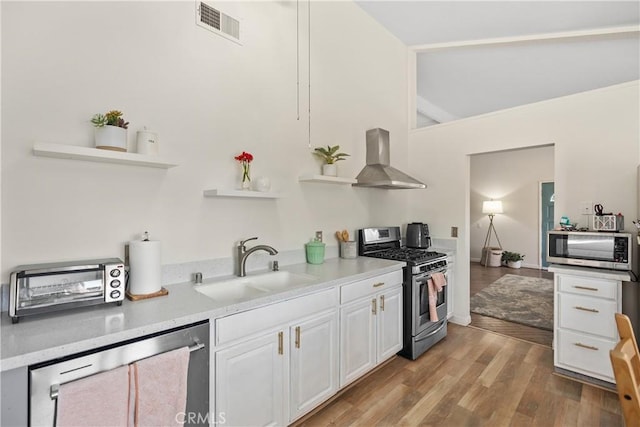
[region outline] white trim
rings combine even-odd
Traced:
[[[410,49],[416,52],[430,51],[466,47],[471,47],[502,44],[533,42],[586,37],[587,38],[595,38],[618,34],[636,33],[640,32],[640,26],[634,25],[622,26],[594,29],[559,32],[507,37],[479,39],[418,45],[409,46]]]
[[[471,316],[462,317],[453,315],[448,321],[462,326],[468,326],[471,322]]]
[[[446,126],[455,125],[469,121],[480,120],[489,117],[503,114],[518,110],[518,109],[529,108],[534,105],[555,102],[561,102],[566,99],[580,95],[605,91],[622,89],[627,87],[640,86],[640,80],[635,80],[627,82],[581,92],[560,96],[555,98],[547,99],[527,104],[517,106],[487,113],[464,118],[451,122],[436,124],[431,126],[413,129],[410,129],[410,134],[427,131]],[[520,149],[525,147],[516,147]],[[472,154],[480,154],[478,153],[469,153]]]
[[[430,118],[439,123],[442,123],[457,120],[460,118],[428,101],[419,95],[416,95],[416,108],[418,112]]]
[[[408,57],[407,81],[408,91],[408,111],[407,109],[408,117],[409,129],[417,129],[417,55],[415,51],[408,50]]]

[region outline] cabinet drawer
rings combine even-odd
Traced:
[[[402,284],[403,278],[402,270],[399,270],[370,278],[341,286],[341,294],[340,301],[342,304],[353,301],[365,296],[373,294],[382,290],[397,286]]]
[[[216,319],[216,344],[219,345],[288,323],[328,309],[334,308],[338,305],[337,288],[332,288],[315,293],[295,298],[281,302]]]
[[[613,280],[570,275],[558,274],[556,272],[556,276],[558,283],[558,290],[561,292],[568,292],[576,294],[586,295],[611,299],[616,299],[617,295],[617,281]]]
[[[579,333],[558,329],[557,347],[555,351],[556,364],[560,367],[582,373],[612,382],[615,382],[609,356],[609,351],[615,347],[616,341],[597,338],[584,335]]]
[[[559,327],[571,329],[597,335],[614,340],[618,338],[614,315],[617,310],[617,306],[616,301],[563,293],[559,293],[557,296],[559,300],[558,305]]]

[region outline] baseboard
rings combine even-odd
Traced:
[[[463,326],[468,326],[471,322],[471,317],[470,315],[464,316],[459,316],[453,315],[449,320],[449,322],[457,324]]]

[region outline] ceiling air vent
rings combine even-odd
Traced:
[[[220,11],[218,7],[214,7],[211,3],[207,3],[200,1],[196,1],[196,23],[200,26],[212,32],[235,42],[240,43],[240,22],[236,19]]]

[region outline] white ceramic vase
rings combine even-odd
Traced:
[[[95,137],[95,144],[96,148],[125,152],[127,151],[127,129],[116,126],[106,125],[102,127],[96,127],[94,135]]]
[[[334,164],[324,164],[322,167],[322,175],[327,176],[331,176],[336,177],[337,175],[337,166],[334,162]]]
[[[267,177],[262,176],[255,179],[255,190],[256,190],[260,192],[269,192],[271,188],[271,183],[269,178]]]

